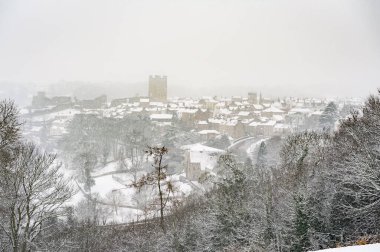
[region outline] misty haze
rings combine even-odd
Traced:
[[[202,1],[138,0],[0,0],[0,251],[26,252],[31,251],[212,251],[303,252],[310,251],[343,252],[380,251],[380,88],[380,1],[374,0],[206,0]]]

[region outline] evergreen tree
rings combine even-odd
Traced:
[[[334,102],[330,102],[325,109],[322,114],[320,118],[320,127],[327,130],[332,130],[334,129],[334,125],[336,121],[338,118],[338,109],[335,103]]]
[[[226,149],[231,145],[231,141],[229,140],[228,136],[224,134],[225,135],[219,136],[216,137],[216,138],[208,140],[206,144],[208,146],[215,148],[222,149],[222,150]]]
[[[293,242],[291,251],[298,252],[302,252],[308,250],[310,246],[309,233],[309,214],[308,209],[306,205],[305,199],[301,196],[296,196],[294,200],[295,200],[295,214],[294,235],[295,239]]]
[[[247,181],[245,175],[234,159],[231,154],[226,154],[221,157],[222,161],[229,171],[223,181],[218,184],[217,194],[215,199],[215,207],[216,205],[215,214],[216,219],[213,242],[217,251],[230,246],[239,247],[249,246],[249,237],[248,232],[250,224],[252,220],[251,215],[246,206],[248,193],[247,192]]]
[[[261,170],[265,169],[267,166],[267,150],[266,145],[264,141],[262,141],[259,147],[259,148],[257,156],[257,162],[256,164],[258,169]]]

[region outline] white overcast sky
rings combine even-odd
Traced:
[[[380,85],[380,0],[187,0],[0,0],[0,80],[7,81],[29,82],[86,81],[124,81],[130,83],[146,81],[149,74],[163,74],[168,75],[170,85],[201,95],[203,90],[227,91],[225,95],[251,91],[272,92],[276,95],[329,95],[360,96],[375,92]]]

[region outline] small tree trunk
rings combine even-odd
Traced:
[[[161,171],[162,155],[161,155],[159,160],[158,171],[158,181],[157,179],[159,192],[160,202],[160,224],[162,229],[165,234],[166,232],[164,224],[164,216],[163,209],[164,211],[163,194],[161,188],[161,183],[160,185],[161,179]]]

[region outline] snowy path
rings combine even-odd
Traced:
[[[256,160],[256,156],[254,155],[255,153],[256,148],[258,148],[262,142],[264,142],[269,138],[264,138],[266,139],[261,139],[257,141],[250,145],[250,147],[246,150],[247,152],[248,157],[253,161]]]
[[[89,194],[85,192],[83,188],[81,187],[77,181],[75,181],[80,191],[83,195],[83,196],[92,201],[103,205],[114,206],[116,205],[114,204],[113,204],[98,200],[94,200]],[[121,208],[125,208],[137,210],[143,210],[134,206],[119,204],[119,202],[116,206]],[[122,189],[124,189],[123,187]]]
[[[90,176],[93,178],[98,178],[104,176],[117,174],[121,174],[125,173],[123,174],[130,172],[129,170],[119,170],[115,171],[111,171],[107,172],[94,175]]]
[[[251,160],[255,160],[257,158],[254,156],[254,152],[256,148],[257,147],[264,141],[265,141],[269,138],[255,137],[248,137],[239,140],[232,144],[228,147],[228,150],[235,153],[241,153],[246,152],[249,158],[251,158]]]
[[[240,148],[241,145],[245,144],[245,143],[250,141],[256,139],[256,137],[245,137],[247,138],[242,138],[231,144],[231,145],[226,149],[230,151],[236,149]]]

